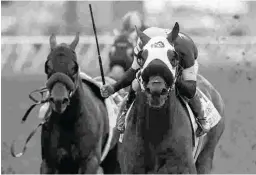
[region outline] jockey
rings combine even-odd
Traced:
[[[204,112],[200,101],[200,97],[196,90],[197,84],[198,63],[197,61],[198,51],[196,46],[191,38],[185,34],[181,33],[180,32],[174,43],[175,50],[179,53],[180,59],[179,63],[182,68],[182,74],[177,78],[176,85],[178,91],[181,96],[185,98],[195,114],[199,128],[197,131],[197,136],[201,136],[210,130],[210,128],[206,121],[204,117]],[[136,47],[134,49],[134,60],[132,65],[130,69],[126,71],[122,78],[114,84],[106,84],[101,87],[101,93],[103,97],[107,97],[113,94],[121,89],[133,84],[129,94],[124,111],[118,118],[116,128],[122,133],[124,129],[125,116],[127,111],[135,98],[135,93],[139,85],[135,86],[134,85],[137,81],[132,81],[136,78],[136,74],[140,68],[137,59],[140,55],[141,51],[140,44],[140,39],[138,39]],[[161,36],[166,36],[172,31],[171,30],[160,28],[155,27],[151,27],[142,32],[150,37]]]
[[[134,26],[138,26],[136,27],[142,31],[144,31],[147,27],[144,22],[143,18],[142,18],[141,14],[135,11],[131,11],[131,12],[126,13],[124,17],[122,19],[122,27],[121,32],[126,32],[131,33],[135,31],[134,28]]]
[[[126,33],[131,37],[134,42],[134,46],[136,44],[137,36],[134,26],[135,26],[142,31],[143,31],[148,28],[148,27],[145,23],[143,19],[141,14],[136,11],[133,11],[126,13],[124,17],[122,19],[122,26],[121,33]]]

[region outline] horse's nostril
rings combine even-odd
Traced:
[[[146,89],[146,92],[150,93],[150,88],[148,86]]]
[[[69,102],[70,102],[68,98],[64,98],[62,102],[62,104],[69,104]]]
[[[163,95],[167,94],[168,90],[165,88],[164,88],[161,93],[161,95]]]
[[[54,103],[55,101],[53,97],[50,97],[49,100],[50,102]]]

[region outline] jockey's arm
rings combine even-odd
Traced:
[[[188,99],[192,99],[194,96],[196,92],[197,82],[198,64],[197,60],[194,59],[194,56],[190,55],[191,56],[185,56],[183,59],[184,65],[181,77],[178,78],[176,85],[178,89],[180,94]]]
[[[124,88],[132,84],[132,81],[136,78],[136,74],[140,68],[137,62],[137,60],[135,57],[131,67],[126,71],[119,81],[116,82],[113,87],[114,87],[114,91],[116,92],[123,88]]]
[[[198,51],[196,46],[194,43],[191,38],[184,34],[180,34],[180,45],[176,46],[177,50],[178,51],[182,54],[181,64],[183,68],[182,74],[177,81],[176,85],[178,89],[180,94],[188,99],[191,99],[195,96],[197,84],[198,62],[197,61]]]
[[[184,69],[181,76],[178,80],[176,84],[180,94],[188,99],[192,99],[194,96],[196,92],[196,74],[194,70],[195,70],[195,64],[194,66]]]
[[[133,61],[133,62],[131,66],[124,74],[119,81],[118,81],[113,85],[114,89],[115,92],[119,91],[119,90],[128,86],[132,84],[133,80],[136,78],[136,74],[140,68],[140,67],[137,61],[137,57],[140,50],[141,50],[139,45],[138,43],[140,42],[137,42],[137,44],[134,49],[134,56],[135,54]]]

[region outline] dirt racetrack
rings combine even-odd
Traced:
[[[226,108],[225,112],[226,118],[226,128],[223,136],[216,150],[214,161],[214,168],[213,173],[241,173],[245,174],[250,173],[256,173],[256,114],[256,92],[256,69],[251,64],[242,62],[237,64],[222,66],[201,65],[200,71],[220,92],[225,102]],[[38,123],[37,114],[38,110],[33,111],[24,125],[20,124],[20,120],[31,103],[28,97],[28,93],[44,84],[44,76],[34,75],[25,75],[21,76],[2,76],[2,122],[2,172],[8,173],[12,172],[19,173],[39,173],[40,157],[40,131],[35,135],[29,143],[27,152],[22,158],[18,159],[12,158],[9,152],[9,147],[12,139],[19,138],[19,143],[24,140],[32,129]]]

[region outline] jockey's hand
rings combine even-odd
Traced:
[[[101,86],[101,88],[100,89],[102,97],[106,98],[110,96],[115,93],[113,85],[109,84],[108,84]]]

